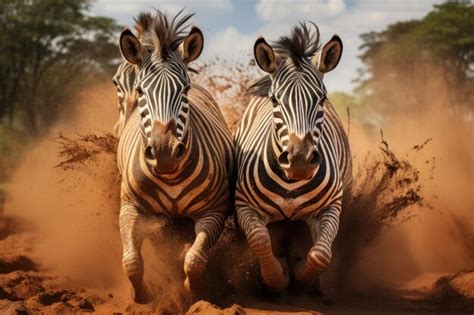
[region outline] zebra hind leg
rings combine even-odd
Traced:
[[[184,285],[187,290],[191,293],[194,294],[198,293],[203,286],[202,283],[202,277],[208,262],[209,253],[212,247],[218,240],[224,228],[225,216],[223,213],[213,213],[200,217],[195,220],[195,231],[196,237],[194,242],[185,255],[184,266],[184,270],[186,277]]]
[[[272,250],[272,243],[269,231],[265,223],[257,212],[251,208],[247,207],[237,208],[237,215],[239,224],[246,236],[251,249],[259,260],[261,273],[265,283],[272,291],[280,292],[286,289],[289,283],[289,276],[287,271],[275,256]]]
[[[338,230],[340,209],[339,207],[331,207],[318,214],[318,215],[309,217],[306,221],[311,231],[314,244],[309,251],[305,263],[302,263],[295,265],[295,277],[297,282],[300,283],[310,285],[320,286],[320,282],[319,277],[321,273],[327,269],[332,257],[332,252],[331,247]],[[316,290],[320,290],[321,288],[317,286]]]
[[[134,205],[128,204],[122,204],[119,218],[121,238],[122,236],[123,254],[122,263],[124,271],[132,285],[131,291],[132,299],[139,304],[146,304],[151,300],[147,289],[143,281],[144,266],[143,259],[140,252],[144,237],[143,220],[145,220]]]

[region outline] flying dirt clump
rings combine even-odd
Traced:
[[[91,134],[85,135],[77,135],[77,138],[68,137],[60,133],[59,136],[53,139],[60,147],[58,155],[63,160],[55,166],[65,170],[76,167],[78,162],[84,165],[85,162],[92,160],[100,153],[109,153],[115,156],[118,139],[110,133],[102,135]]]
[[[382,140],[379,147],[380,153],[375,156],[368,152],[356,170],[352,190],[343,202],[339,232],[336,239],[334,253],[335,257],[329,273],[330,283],[337,290],[354,288],[354,277],[360,277],[361,272],[355,270],[364,250],[374,244],[384,232],[395,226],[399,225],[420,214],[422,210],[431,207],[425,201],[423,194],[423,187],[420,181],[420,171],[410,163],[409,158],[400,158],[390,148],[381,131]],[[415,154],[422,149],[430,140],[426,140],[422,145],[416,145],[412,148]],[[363,272],[365,283],[370,282],[370,273]],[[434,169],[434,161],[430,160],[427,168]]]

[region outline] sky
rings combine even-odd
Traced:
[[[358,57],[361,53],[358,47],[363,43],[358,35],[371,31],[380,31],[393,22],[421,18],[427,14],[435,4],[442,2],[442,0],[280,0],[155,0],[99,0],[92,6],[92,14],[113,17],[121,25],[133,27],[133,19],[139,12],[157,9],[169,12],[176,12],[184,7],[186,12],[194,12],[193,24],[197,26],[203,31],[205,39],[204,51],[200,58],[204,61],[218,57],[222,60],[237,61],[249,61],[252,57],[253,43],[261,35],[269,42],[290,33],[291,27],[301,21],[310,20],[318,25],[323,43],[337,33],[343,41],[343,55],[337,68],[325,75],[325,85],[329,91],[342,91],[351,92],[354,87],[353,80],[357,78],[357,71],[362,65]]]

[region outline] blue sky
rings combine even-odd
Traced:
[[[93,5],[92,14],[114,17],[120,24],[132,27],[133,17],[142,11],[157,9],[173,12],[185,7],[187,12],[196,12],[193,23],[201,28],[205,37],[205,48],[201,58],[205,61],[215,58],[246,61],[250,59],[254,41],[259,36],[263,36],[270,41],[289,33],[291,27],[300,21],[311,20],[319,26],[322,40],[326,41],[335,33],[341,36],[344,44],[344,52],[340,63],[336,69],[325,77],[326,85],[329,91],[341,90],[350,92],[353,87],[352,81],[357,75],[356,70],[362,66],[358,58],[361,41],[358,35],[373,30],[378,31],[396,21],[420,18],[427,14],[434,4],[442,2],[441,0],[296,0],[201,0],[194,1],[187,0],[143,0],[139,1],[125,0],[99,0]]]

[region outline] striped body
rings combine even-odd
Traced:
[[[272,290],[281,291],[288,288],[290,268],[298,284],[310,285],[329,264],[332,257],[331,247],[338,230],[344,192],[350,189],[352,178],[351,155],[347,137],[338,116],[327,98],[327,93],[323,80],[324,74],[334,68],[338,63],[343,44],[336,35],[320,50],[319,45],[319,32],[316,25],[302,23],[292,29],[291,35],[282,37],[274,43],[275,50],[262,38],[257,39],[254,46],[254,55],[258,66],[269,74],[253,82],[248,91],[253,95],[237,130],[235,138],[237,174],[235,202],[238,222],[245,234],[252,250],[259,260],[261,273],[264,281]],[[283,242],[280,235],[271,234],[268,225],[279,221],[302,221],[308,226],[312,240],[297,239],[291,234]]]
[[[332,258],[331,246],[339,228],[339,218],[342,208],[343,193],[350,190],[352,179],[352,168],[350,151],[347,138],[340,121],[333,107],[327,99],[324,103],[324,121],[322,125],[322,135],[319,140],[318,151],[321,156],[321,162],[314,176],[308,181],[294,181],[288,180],[277,161],[278,151],[272,103],[268,97],[255,97],[251,101],[243,117],[236,134],[236,162],[237,168],[236,197],[236,211],[239,224],[245,233],[251,248],[259,259],[262,276],[266,284],[275,291],[282,291],[288,286],[290,269],[297,282],[305,286],[309,285],[313,289],[321,289],[319,274],[327,268]],[[300,247],[308,242],[300,239],[288,239],[290,250],[282,258],[280,251],[274,252],[275,244],[272,245],[272,236],[267,227],[270,223],[285,220],[303,221],[309,228],[313,244],[312,248]]]
[[[145,212],[178,217],[196,217],[208,211],[216,211],[229,212],[231,200],[229,189],[229,181],[233,174],[228,170],[233,170],[233,151],[231,137],[226,125],[224,119],[212,97],[202,88],[193,84],[188,94],[190,108],[188,134],[190,146],[187,153],[191,156],[179,173],[161,177],[151,174],[143,158],[143,147],[142,138],[139,126],[140,122],[138,110],[134,111],[126,125],[118,146],[118,166],[123,179],[121,197],[123,202],[127,201],[135,204]]]
[[[159,11],[152,17],[143,13],[137,18],[140,40],[128,29],[123,30],[119,40],[122,56],[136,68],[133,92],[136,108],[126,122],[120,137],[117,154],[118,167],[122,176],[121,193],[120,227],[123,249],[122,266],[132,285],[132,296],[136,303],[146,303],[150,301],[150,293],[143,281],[144,267],[141,249],[144,238],[158,234],[156,222],[166,225],[172,218],[190,218],[194,223],[195,238],[190,246],[185,246],[184,268],[186,289],[195,294],[202,286],[202,275],[206,267],[210,250],[222,233],[224,222],[233,207],[234,150],[231,135],[217,104],[206,90],[192,83],[188,74],[188,64],[198,58],[203,48],[203,33],[194,25],[186,36],[185,30],[192,15],[179,13],[172,17]],[[183,250],[176,247],[176,256]]]
[[[236,154],[238,167],[236,197],[236,206],[250,206],[260,210],[260,214],[266,223],[287,219],[294,220],[300,220],[310,215],[314,215],[326,207],[335,204],[340,204],[344,190],[349,190],[352,178],[351,159],[347,137],[339,119],[330,102],[326,100],[324,107],[325,117],[323,127],[322,138],[319,143],[319,150],[322,154],[322,162],[316,174],[311,180],[291,182],[285,179],[279,166],[276,162],[273,151],[275,141],[273,119],[273,105],[268,97],[255,97],[251,101],[242,119],[236,134]]]

